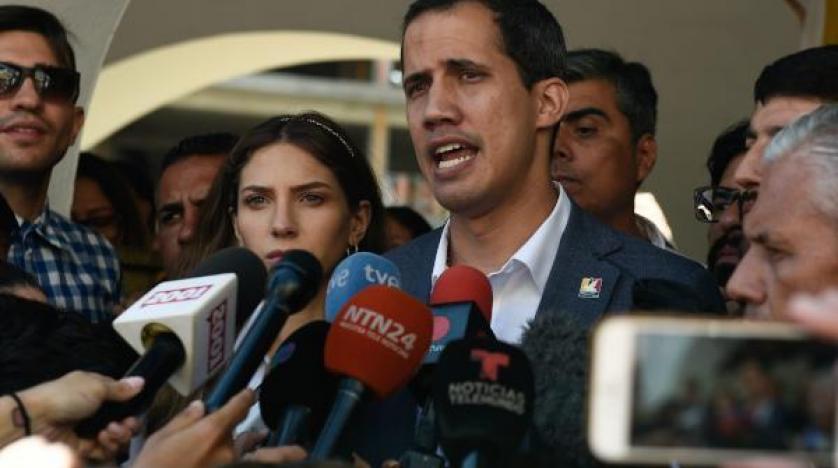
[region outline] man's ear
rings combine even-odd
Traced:
[[[536,125],[538,129],[554,127],[562,117],[567,107],[569,99],[569,93],[568,88],[565,82],[559,78],[555,77],[542,80],[534,84],[531,92],[536,102]]]
[[[71,138],[68,146],[72,146],[75,143],[83,125],[85,118],[85,113],[82,107],[74,107],[73,116],[72,129]]]
[[[637,166],[636,181],[638,186],[648,177],[655,165],[657,157],[657,143],[655,137],[650,134],[645,134],[641,136],[636,145],[636,154]]]
[[[371,222],[372,208],[370,202],[366,200],[362,200],[353,214],[350,221],[350,229],[348,243],[352,246],[357,246],[364,237]]]

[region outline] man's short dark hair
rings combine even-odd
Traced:
[[[747,119],[738,122],[724,130],[716,139],[714,143],[710,154],[707,161],[707,167],[711,177],[711,185],[715,187],[719,186],[723,174],[731,162],[734,158],[743,154],[747,151],[746,142],[746,138],[749,127],[749,122]]]
[[[548,9],[537,0],[416,0],[410,6],[404,18],[402,33],[402,60],[404,55],[404,33],[411,22],[423,13],[450,9],[465,1],[473,1],[483,5],[494,13],[495,20],[500,32],[501,44],[505,52],[516,64],[520,76],[527,90],[536,82],[553,77],[560,77],[564,68],[566,49],[564,37],[560,24]]]
[[[0,32],[15,31],[26,31],[39,34],[45,38],[61,66],[75,70],[76,68],[75,56],[68,39],[68,32],[59,20],[51,13],[42,9],[23,5],[2,5],[0,9]]]
[[[825,102],[831,102],[838,101],[838,45],[829,45],[804,50],[781,58],[764,68],[756,81],[754,89],[754,98],[755,102],[764,104],[773,97],[815,98]]]
[[[638,141],[640,137],[646,134],[654,136],[656,131],[657,105],[658,96],[653,84],[648,68],[639,62],[627,62],[617,53],[599,49],[581,49],[567,53],[567,67],[564,77],[568,84],[595,79],[605,80],[614,86],[619,110],[626,116],[630,125],[633,141]]]
[[[7,293],[12,290],[19,287],[28,287],[43,291],[35,278],[29,273],[5,261],[0,261],[0,293]]]
[[[220,154],[225,155],[229,154],[239,139],[237,135],[230,133],[220,132],[190,136],[184,138],[165,154],[161,163],[161,174],[171,165],[190,156],[199,155],[216,155]]]

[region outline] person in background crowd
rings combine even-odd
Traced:
[[[122,286],[126,299],[123,303],[131,301],[148,290],[157,280],[160,271],[159,260],[149,251],[150,241],[150,234],[142,218],[134,196],[128,184],[111,163],[90,153],[82,153],[80,157],[76,177],[71,217],[74,222],[84,225],[100,233],[115,247],[119,256],[123,282]]]
[[[76,104],[79,92],[79,75],[76,71],[74,53],[67,39],[67,32],[57,18],[42,9],[24,6],[2,5],[0,9],[0,191],[15,214],[19,227],[13,230],[7,261],[36,276],[52,304],[80,313],[93,322],[109,320],[120,298],[120,274],[118,260],[113,248],[103,237],[83,226],[73,223],[50,209],[47,200],[47,191],[52,169],[62,158],[80,131],[85,113]]]
[[[407,206],[393,206],[385,208],[385,229],[387,241],[386,251],[404,244],[417,237],[430,231],[431,227],[425,219],[417,212],[413,209]]]
[[[111,161],[111,165],[116,169],[127,183],[140,213],[140,217],[149,233],[155,233],[155,190],[154,183],[149,176],[148,165],[146,161],[138,155],[133,154],[121,159]]]
[[[761,180],[759,196],[745,219],[744,231],[750,243],[750,247],[728,283],[727,287],[729,296],[747,303],[752,314],[762,318],[786,319],[788,298],[797,293],[818,293],[838,286],[838,104],[827,104],[802,117],[775,135],[765,150],[760,171]]]
[[[746,141],[747,151],[744,158],[735,172],[735,182],[747,190],[758,190],[762,179],[762,160],[765,149],[773,137],[783,128],[798,118],[812,111],[824,103],[834,102],[838,101],[838,44],[807,49],[788,55],[777,60],[763,69],[754,86],[755,108],[751,117]]]
[[[183,139],[163,157],[157,194],[156,233],[152,247],[160,254],[166,275],[171,278],[186,271],[177,271],[183,249],[193,241],[196,233],[198,213],[219,170],[238,139],[236,135],[225,133],[212,133],[192,136]]]
[[[699,221],[710,223],[708,230],[708,242],[707,267],[717,280],[719,287],[723,290],[736,267],[747,250],[747,242],[742,232],[742,220],[744,211],[753,203],[753,197],[734,181],[734,175],[746,152],[745,141],[746,133],[749,125],[747,121],[743,121],[728,128],[718,136],[714,143],[707,163],[711,185],[694,189],[694,206],[696,217]],[[728,312],[732,315],[742,315],[741,304],[735,301],[728,301]]]
[[[649,220],[635,213],[634,204],[637,191],[654,167],[657,157],[657,142],[655,137],[657,110],[657,95],[648,69],[641,63],[624,61],[617,53],[596,49],[569,51],[564,75],[570,94],[568,107],[556,131],[551,164],[551,174],[578,205],[612,228],[632,236],[647,240],[657,247],[673,250],[672,246],[656,226]]]
[[[75,183],[71,219],[78,224],[84,225],[104,236],[117,249],[123,246],[138,249],[148,248],[150,234],[146,229],[127,183],[110,163],[91,153],[82,153],[79,159]]]

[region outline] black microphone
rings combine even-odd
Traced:
[[[423,366],[411,382],[411,388],[418,401],[424,402],[418,416],[412,447],[400,456],[399,463],[404,468],[440,468],[444,466],[444,460],[436,454],[437,442],[435,431],[434,412],[430,395],[435,365],[447,344],[458,339],[484,336],[494,338],[490,325],[492,310],[492,291],[491,284],[483,273],[476,269],[465,265],[456,265],[445,270],[433,287],[429,301],[434,318],[433,342],[423,361]]]
[[[262,418],[267,426],[274,431],[268,445],[275,446],[295,444],[308,447],[322,428],[337,391],[338,377],[324,369],[324,348],[330,324],[324,321],[313,321],[301,327],[289,336],[275,354],[272,363],[271,369],[261,384],[259,402]]]
[[[529,358],[535,379],[535,407],[532,430],[529,440],[529,450],[534,457],[546,460],[546,466],[573,466],[584,467],[599,466],[588,448],[585,427],[589,358],[589,326],[578,322],[574,318],[555,311],[550,311],[537,315],[529,324],[522,337],[521,348]]]
[[[204,400],[208,413],[214,411],[222,406],[236,393],[244,389],[289,316],[301,310],[316,294],[323,276],[322,268],[314,255],[302,250],[292,250],[285,253],[281,261],[275,265],[270,276],[267,297],[262,309],[232,357],[230,362],[217,383]]]
[[[515,459],[517,450],[530,424],[533,408],[533,375],[527,358],[523,352],[514,346],[488,338],[478,338],[454,341],[445,348],[437,364],[434,377],[433,398],[441,447],[453,466],[477,468],[506,467]]]
[[[171,378],[176,389],[185,395],[201,385],[218,370],[229,355],[228,347],[232,345],[232,325],[226,326],[228,313],[238,315],[237,311],[255,308],[263,293],[257,284],[264,284],[266,274],[262,261],[249,250],[237,247],[219,251],[203,261],[184,279],[168,281],[159,284],[119,316],[113,323],[114,328],[143,354],[123,376],[142,376],[146,382],[140,393],[127,402],[105,402],[95,414],[76,425],[75,430],[80,437],[92,438],[110,422],[141,413],[150,405],[159,389]],[[218,276],[227,272],[235,274],[235,280],[228,275]],[[235,300],[235,308],[228,304]]]

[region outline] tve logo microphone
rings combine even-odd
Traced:
[[[400,273],[395,264],[381,256],[366,252],[359,252],[344,259],[335,269],[329,282],[326,293],[325,310],[326,321],[332,322],[350,298],[368,287],[379,285],[394,288],[400,288]]]

